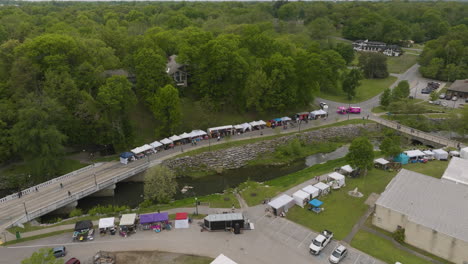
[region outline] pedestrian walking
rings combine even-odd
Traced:
[[[60,187],[63,188],[63,184],[61,183],[60,182]]]
[[[71,192],[69,190],[68,192],[68,196],[71,196]]]
[[[35,191],[38,192],[38,187],[35,187]]]

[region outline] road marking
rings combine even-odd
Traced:
[[[359,259],[361,255],[362,254],[359,254],[357,259],[355,260],[354,264],[356,264]]]
[[[287,223],[282,226],[281,225],[281,229],[280,227],[276,233],[277,234],[285,227],[289,224],[289,222],[285,222]]]
[[[285,242],[287,242],[297,230],[298,228],[299,230],[299,226],[296,226],[294,231],[292,232],[291,233],[289,237],[287,238]]]
[[[268,224],[273,224],[273,222],[274,222],[281,217],[276,217]]]
[[[302,244],[312,233],[311,231],[301,242],[297,247],[299,248]]]
[[[266,212],[264,215],[260,217],[255,220],[256,222],[260,222],[267,214]]]

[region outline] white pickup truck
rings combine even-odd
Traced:
[[[311,254],[315,255],[319,255],[320,253],[327,245],[332,240],[333,236],[333,232],[326,230],[324,230],[316,237],[312,240],[312,242],[309,247],[310,251]]]

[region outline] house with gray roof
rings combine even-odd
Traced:
[[[174,80],[177,86],[187,87],[188,74],[187,71],[186,66],[188,65],[177,63],[176,58],[177,60],[177,55],[170,55],[166,66],[167,70],[166,71],[169,76]]]
[[[455,80],[449,88],[447,88],[447,92],[457,96],[460,98],[468,98],[468,79],[464,79],[466,80]]]
[[[387,186],[376,203],[375,211],[372,222],[376,226],[391,232],[401,229],[405,229],[405,242],[419,248],[457,264],[468,264],[468,186],[454,182],[435,178],[418,173],[402,169]]]

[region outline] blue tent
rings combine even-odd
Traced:
[[[131,152],[124,152],[120,154],[120,157],[126,159],[127,159],[134,156],[135,155]]]
[[[283,120],[280,118],[279,118],[272,119],[276,122],[280,122]]]
[[[317,199],[314,199],[312,200],[308,203],[314,207],[320,207],[323,203],[323,202]]]
[[[409,158],[405,153],[401,153],[395,157],[394,158],[393,160],[396,162],[398,162],[402,164],[403,165],[408,164],[409,160]]]

